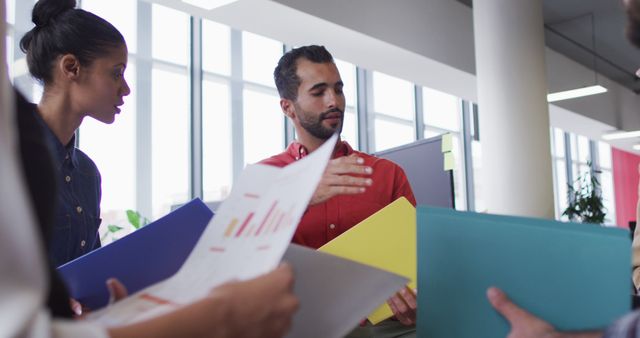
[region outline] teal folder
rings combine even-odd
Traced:
[[[503,289],[515,303],[547,321],[560,330],[583,330],[602,329],[630,310],[631,290],[631,244],[627,230],[587,224],[566,223],[540,219],[471,213],[433,207],[419,206],[417,210],[418,260],[418,337],[446,337],[505,337],[510,329],[508,322],[493,309],[486,298],[486,289],[492,285]]]

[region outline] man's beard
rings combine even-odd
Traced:
[[[297,114],[299,119],[300,125],[313,136],[319,139],[326,140],[330,138],[335,133],[341,134],[344,118],[344,112],[338,108],[334,108],[322,113],[316,118],[314,117],[312,113],[302,110],[298,105],[295,110],[304,114]],[[331,125],[331,129],[323,126],[323,122],[330,114],[340,113],[339,121]]]

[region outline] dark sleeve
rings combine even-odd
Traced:
[[[640,309],[639,311],[635,311],[623,317],[612,324],[605,332],[603,338],[640,338]]]
[[[29,102],[16,90],[16,105],[18,125],[21,164],[32,205],[34,209],[41,236],[41,241],[47,248],[42,252],[48,252],[48,245],[55,215],[56,195],[57,191],[50,149],[45,139],[41,125],[34,115],[36,106]],[[49,281],[47,305],[54,317],[72,318],[73,313],[69,304],[69,296],[65,286],[58,276],[56,271],[47,257]]]

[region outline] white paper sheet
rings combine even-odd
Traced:
[[[286,337],[325,338],[342,337],[357,326],[369,313],[403,287],[409,281],[405,277],[336,256],[291,244],[284,255],[283,260],[291,264],[295,273],[295,282],[294,291],[300,302],[300,307],[294,318],[292,328]]]
[[[256,277],[273,269],[278,265],[317,186],[333,151],[338,136],[334,136],[308,156],[283,168],[260,165],[250,165],[244,170],[229,196],[220,206],[188,258],[178,272],[168,279],[141,291],[113,305],[89,315],[88,319],[98,321],[106,325],[124,324],[141,320],[190,303],[204,296],[217,286],[231,280],[243,280]]]

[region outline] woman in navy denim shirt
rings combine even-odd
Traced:
[[[129,94],[130,90],[123,76],[127,63],[127,48],[124,38],[115,27],[103,19],[89,12],[75,8],[75,0],[40,0],[33,7],[32,17],[35,27],[20,40],[21,49],[27,54],[27,62],[31,75],[45,86],[41,101],[31,109],[37,121],[44,127],[53,158],[58,188],[56,215],[51,237],[48,244],[50,258],[55,266],[62,265],[101,246],[98,231],[100,224],[101,177],[97,167],[87,155],[75,147],[75,133],[85,117],[91,117],[104,123],[112,123],[120,110],[119,106],[123,104],[123,97]]]

